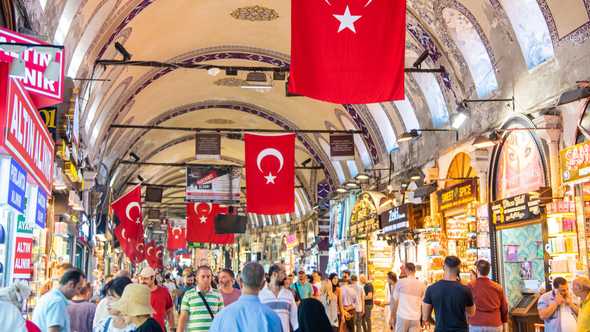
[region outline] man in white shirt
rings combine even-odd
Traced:
[[[342,300],[344,312],[345,324],[346,330],[350,332],[354,332],[356,323],[357,311],[357,306],[360,301],[356,285],[355,286],[349,278],[347,281],[343,280],[342,293]]]
[[[359,332],[363,331],[362,322],[362,318],[364,313],[364,309],[365,296],[363,286],[359,285],[358,278],[355,274],[351,277],[352,285],[356,291],[357,297],[357,302],[355,306],[355,331]]]
[[[406,274],[406,278],[400,279],[396,285],[393,294],[393,299],[390,322],[390,326],[397,332],[418,332],[421,328],[420,321],[422,300],[424,296],[426,288],[425,284],[414,276],[416,269],[413,263],[408,262],[404,264]]]
[[[290,290],[283,287],[284,282],[286,278],[286,272],[285,267],[281,264],[273,264],[269,269],[268,274],[270,279],[266,287],[260,291],[258,295],[261,302],[269,307],[280,317],[283,331],[294,331],[298,329],[297,305],[293,294]]]

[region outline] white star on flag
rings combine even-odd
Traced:
[[[266,184],[271,184],[269,183],[275,184],[275,180],[277,176],[273,176],[272,173],[269,172],[269,175],[268,175],[264,177],[267,181]]]
[[[204,224],[205,223],[207,222],[207,217],[205,216],[201,216],[200,219],[200,223]]]
[[[348,29],[355,33],[356,33],[356,28],[355,30],[354,22],[355,22],[363,16],[361,16],[351,15],[348,5],[347,4],[345,11],[343,15],[333,15],[340,23],[338,31],[338,33],[344,30],[344,29]]]

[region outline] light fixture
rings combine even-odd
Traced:
[[[137,179],[141,182],[144,182],[145,180],[141,175],[137,175]]]
[[[133,158],[135,162],[137,162],[141,159],[140,158],[136,153],[132,152],[130,152],[129,155]]]
[[[425,50],[415,61],[412,66],[415,68],[420,69],[422,64],[426,59],[428,56],[429,55],[428,50]]]
[[[418,174],[414,174],[416,175],[413,175],[409,178],[412,180],[416,181],[421,179],[421,176]]]
[[[11,63],[10,67],[9,76],[20,78],[24,78],[25,76],[26,71],[25,66],[25,61],[20,58],[15,58]]]
[[[405,132],[401,134],[399,138],[396,140],[399,142],[404,142],[412,140],[419,137],[420,136],[417,130],[414,129],[409,132]]]
[[[456,114],[453,116],[452,125],[453,128],[458,129],[462,127],[465,122],[469,117],[469,110],[465,102],[462,102],[457,105]]]
[[[359,181],[366,181],[370,179],[370,176],[368,174],[364,173],[360,173],[356,175],[355,179]]]
[[[359,188],[359,184],[357,182],[353,181],[348,181],[344,183],[344,187],[345,185],[347,188],[356,189],[354,188]]]
[[[60,63],[54,60],[50,62],[46,68],[44,73],[44,77],[48,80],[53,81],[58,81],[61,75],[61,67]]]
[[[220,69],[216,67],[212,67],[207,70],[208,75],[213,76],[217,76],[220,72],[221,70]]]
[[[273,74],[273,80],[282,81],[284,81],[286,78],[286,73],[282,71],[274,71]]]
[[[406,183],[402,183],[401,186],[403,188],[407,187],[409,185]]]
[[[128,61],[130,60],[132,56],[125,48],[121,43],[117,42],[115,42],[115,48],[123,57],[123,61]]]
[[[238,72],[238,70],[234,68],[229,67],[225,69],[225,72],[226,76],[237,76]]]
[[[349,191],[344,187],[340,187],[336,189],[336,192],[339,193],[346,193]]]
[[[272,89],[272,85],[267,81],[267,75],[263,72],[249,72],[246,77],[246,84],[242,85],[241,88],[246,89],[254,89],[258,91],[262,91]]]

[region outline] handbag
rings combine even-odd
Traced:
[[[202,300],[205,305],[207,310],[209,313],[211,317],[211,319],[214,319],[214,315],[208,303],[203,295],[201,291],[198,291],[198,294]]]

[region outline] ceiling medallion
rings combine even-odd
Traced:
[[[258,21],[270,21],[279,18],[279,15],[277,11],[273,9],[257,5],[251,6],[238,8],[233,11],[230,15],[234,18],[239,20]]]
[[[240,87],[244,85],[248,85],[246,81],[242,79],[231,77],[226,77],[214,81],[213,83],[218,86],[233,87]]]
[[[234,124],[235,122],[235,121],[227,119],[218,118],[215,118],[204,121],[208,124],[223,125]]]

